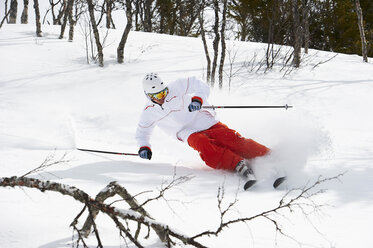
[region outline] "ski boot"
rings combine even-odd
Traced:
[[[239,161],[235,168],[235,171],[247,180],[244,186],[244,190],[246,190],[253,186],[257,181],[253,171],[250,166],[249,161],[244,159],[244,160]]]

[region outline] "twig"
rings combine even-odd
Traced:
[[[25,177],[31,174],[39,172],[44,170],[47,168],[57,164],[67,163],[70,161],[65,159],[67,155],[67,152],[66,152],[62,155],[60,159],[53,161],[55,155],[55,151],[53,154],[49,154],[46,158],[42,163],[41,165],[30,171],[21,176],[21,177]]]
[[[328,60],[318,62],[317,64],[313,66],[311,70],[315,69],[317,67],[322,64],[326,63],[330,61],[339,55],[337,54],[335,54],[335,55],[327,59]]]

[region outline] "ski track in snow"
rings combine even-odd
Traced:
[[[244,184],[236,175],[225,171],[215,171],[205,166],[194,150],[156,129],[152,138],[153,160],[145,161],[137,157],[97,154],[77,151],[74,147],[121,152],[138,152],[134,135],[140,113],[145,101],[140,83],[145,72],[158,72],[166,82],[182,77],[191,76],[203,77],[204,63],[202,43],[199,39],[131,32],[126,49],[126,61],[122,66],[115,63],[116,45],[105,47],[105,68],[99,68],[95,65],[86,65],[81,37],[78,33],[73,43],[58,39],[58,27],[43,26],[44,38],[34,38],[34,27],[30,25],[5,25],[0,31],[0,131],[0,177],[22,175],[41,164],[48,155],[59,159],[66,151],[69,162],[54,166],[32,176],[44,180],[51,180],[75,186],[94,196],[111,181],[116,181],[133,193],[156,189],[176,176],[189,175],[192,179],[168,193],[169,202],[150,203],[148,210],[155,219],[189,235],[218,226],[216,199],[218,187],[225,186],[227,204],[237,196],[239,200],[235,209],[228,217],[248,216],[275,206],[286,190],[275,191],[270,187],[276,174],[288,174],[287,188],[301,187],[316,180],[320,175],[327,177],[347,172],[340,180],[326,183],[323,187],[329,190],[315,200],[334,206],[325,209],[322,214],[311,216],[312,225],[297,212],[283,222],[287,232],[301,242],[312,247],[366,247],[373,242],[368,226],[373,219],[373,140],[371,107],[373,103],[373,63],[364,64],[358,56],[340,54],[331,61],[312,70],[312,63],[286,77],[282,73],[254,74],[241,71],[228,91],[212,90],[209,102],[218,105],[280,105],[289,104],[295,107],[287,110],[217,110],[221,121],[242,134],[272,148],[271,156],[254,160],[254,168],[260,181],[251,192],[243,192],[240,188]],[[41,193],[35,190],[0,188],[0,247],[71,247],[71,230],[69,225],[82,206],[73,200],[55,193]],[[201,239],[202,243],[210,247],[225,247],[228,243],[234,247],[274,247],[299,247],[292,240],[276,235],[270,222],[256,221],[247,225],[239,224],[228,229],[219,238]],[[108,219],[100,215],[97,219],[105,247],[120,247],[123,242]],[[237,42],[242,52],[236,63],[241,64],[250,53],[263,51],[264,44]],[[316,62],[328,59],[335,54],[310,50]],[[121,34],[120,29],[109,34],[109,44],[117,42]],[[160,247],[153,235],[144,245],[152,247]],[[153,192],[138,196],[141,201],[157,193]],[[95,240],[92,236],[87,242],[95,248]]]

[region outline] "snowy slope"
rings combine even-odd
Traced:
[[[330,190],[314,199],[318,203],[331,205],[307,219],[300,213],[289,214],[282,222],[285,231],[304,246],[319,247],[367,247],[373,243],[369,225],[373,220],[373,120],[371,108],[373,104],[373,64],[363,63],[359,56],[339,54],[336,58],[313,69],[313,65],[333,57],[332,53],[311,51],[312,57],[303,68],[286,77],[280,72],[261,74],[250,73],[243,69],[233,80],[230,91],[213,90],[209,99],[212,104],[278,105],[289,104],[295,108],[287,110],[217,110],[221,120],[247,137],[252,138],[272,148],[271,156],[256,160],[255,169],[262,182],[250,192],[243,192],[240,187],[243,182],[235,175],[228,172],[210,170],[200,159],[197,153],[186,145],[156,130],[152,140],[154,157],[150,162],[135,157],[95,154],[77,151],[75,147],[126,152],[138,152],[134,135],[139,115],[145,101],[141,87],[142,76],[147,72],[158,72],[166,82],[189,76],[204,77],[205,60],[200,39],[131,32],[125,52],[125,64],[116,64],[116,47],[121,35],[121,30],[111,31],[105,52],[105,68],[86,64],[83,40],[78,31],[74,43],[58,39],[59,27],[43,26],[44,37],[36,39],[32,25],[4,25],[0,33],[0,177],[20,176],[38,166],[51,154],[57,160],[66,153],[67,163],[56,165],[31,176],[45,180],[50,180],[75,186],[94,196],[110,182],[116,180],[133,194],[158,188],[175,176],[189,175],[194,178],[166,194],[168,201],[153,202],[146,208],[154,218],[188,235],[215,228],[219,223],[216,195],[219,187],[224,185],[227,203],[237,196],[239,201],[230,217],[253,215],[275,206],[286,191],[273,191],[270,186],[270,179],[275,171],[286,171],[290,176],[289,188],[302,186],[317,179],[320,174],[326,177],[346,172],[342,179],[323,185]],[[72,229],[68,226],[83,206],[68,197],[53,193],[44,193],[29,189],[0,188],[0,247],[71,247]],[[221,236],[199,240],[209,247],[299,247],[299,243],[275,233],[272,223],[261,220],[248,224],[238,224],[224,231]],[[125,247],[114,225],[100,214],[97,221],[103,243],[108,247]],[[255,53],[262,54],[266,45],[253,43],[235,43],[239,55],[235,62],[238,67]],[[155,248],[160,246],[153,235],[144,245]],[[139,201],[154,196],[154,192],[141,195]],[[88,242],[92,247],[97,247],[93,235]]]

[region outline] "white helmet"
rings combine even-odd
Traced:
[[[147,73],[142,82],[144,91],[146,94],[151,93],[156,93],[161,91],[165,89],[167,86],[158,75],[157,73]]]

